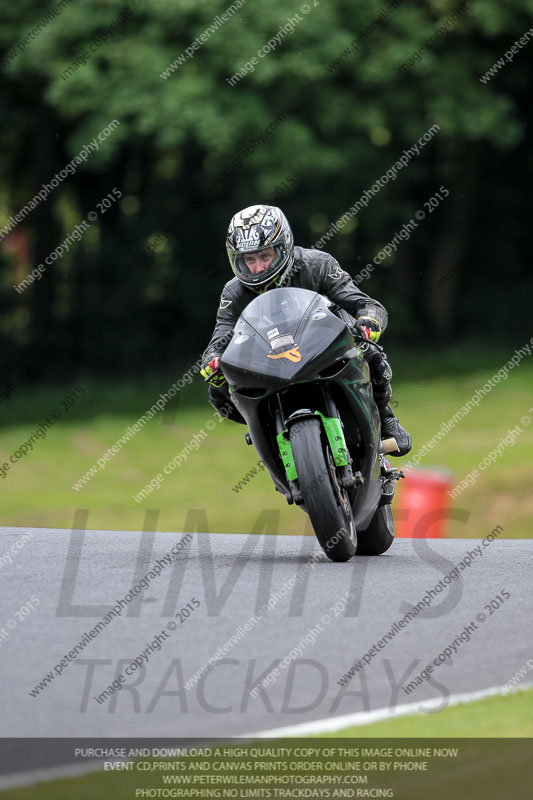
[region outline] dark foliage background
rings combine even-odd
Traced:
[[[92,155],[0,243],[0,366],[5,379],[56,380],[74,374],[129,377],[159,369],[169,370],[195,362],[209,337],[222,286],[231,276],[224,248],[225,227],[234,211],[255,202],[269,202],[276,191],[301,245],[310,246],[436,122],[441,132],[325,246],[355,276],[443,184],[451,194],[360,287],[389,307],[395,344],[428,348],[467,343],[520,345],[531,336],[530,307],[533,285],[529,261],[532,108],[527,80],[533,44],[528,42],[485,84],[479,79],[531,27],[532,0],[471,0],[457,22],[448,22],[458,5],[450,0],[402,2],[385,15],[383,0],[310,0],[306,13],[279,0],[267,4],[247,2],[166,79],[162,73],[230,4],[220,0],[77,0],[66,5],[24,48],[17,45],[48,11],[33,0],[21,0],[0,10],[0,228],[114,119],[120,123]],[[20,295],[15,288],[114,187],[123,195],[63,257]],[[233,87],[226,82],[297,13],[301,18],[291,34]],[[401,76],[397,72],[439,27],[447,32]],[[334,63],[355,38],[367,30],[360,46]],[[274,130],[259,144],[246,148],[277,119]],[[85,50],[91,58],[64,74]],[[90,48],[107,31],[107,41]]]

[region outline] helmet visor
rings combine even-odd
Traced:
[[[247,285],[252,286],[260,285],[269,281],[284,268],[288,261],[290,253],[290,249],[284,241],[276,244],[248,251],[236,251],[229,247],[227,249],[229,259],[233,271],[240,281]]]

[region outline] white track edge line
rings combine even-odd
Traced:
[[[353,725],[363,725],[382,720],[413,714],[420,709],[421,704],[442,698],[433,697],[417,703],[404,704],[391,711],[388,707],[366,712],[358,712],[310,722],[248,734],[238,735],[231,738],[240,739],[256,739],[306,735],[312,733],[332,732]],[[93,764],[76,764],[32,770],[27,772],[0,776],[0,791],[7,789],[33,785],[42,782],[71,777],[77,777],[94,772],[102,771],[103,760]],[[533,683],[517,685],[511,689],[503,686],[453,695],[448,698],[447,708],[462,703],[466,703],[496,695],[506,696],[518,691],[533,688]]]
[[[435,700],[442,701],[443,697],[439,696],[425,699],[421,701],[400,705],[393,709],[386,707],[365,712],[358,712],[282,727],[235,737],[253,739],[282,737],[286,736],[293,737],[336,731],[355,725],[364,725],[417,713],[424,703],[427,710],[427,704]],[[516,691],[533,688],[533,683],[520,684],[510,690],[506,685],[452,695],[447,700],[447,704],[442,710],[463,703],[468,703],[491,696],[499,695],[506,696]]]

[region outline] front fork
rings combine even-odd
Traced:
[[[293,502],[300,505],[303,501],[303,497],[298,484],[298,478],[290,441],[290,428],[292,424],[301,419],[319,417],[322,422],[341,484],[346,489],[351,489],[365,482],[360,472],[353,473],[350,455],[346,443],[343,431],[343,427],[338,410],[335,403],[322,384],[322,392],[325,405],[326,413],[308,408],[302,408],[292,413],[285,419],[280,396],[277,396],[277,406],[274,411],[274,415],[276,427],[276,435],[280,457],[284,467],[286,476],[291,492],[291,499],[287,498],[289,503]]]

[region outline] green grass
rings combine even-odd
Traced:
[[[369,738],[502,738],[533,738],[533,688],[503,696],[496,696],[466,704],[460,704],[435,713],[424,713],[395,718],[365,725],[354,726],[312,738],[341,738],[346,737]],[[422,707],[434,707],[436,703],[432,702],[421,703]]]
[[[458,747],[463,756],[459,761],[439,760],[432,763],[431,773],[394,773],[388,776],[387,785],[392,785],[404,791],[398,796],[413,798],[433,796],[438,800],[446,800],[452,794],[457,779],[461,781],[465,797],[490,799],[502,797],[500,786],[494,795],[491,791],[495,781],[507,783],[506,797],[528,797],[527,793],[509,794],[509,783],[515,770],[524,770],[524,743],[519,747],[513,743],[512,748],[493,747],[496,757],[487,759],[488,751],[476,742],[467,743],[468,755],[462,742],[448,739],[473,740],[483,738],[496,738],[526,739],[533,736],[533,690],[525,690],[503,697],[499,696],[425,715],[410,716],[368,725],[350,728],[328,734],[318,734],[308,739],[354,739],[354,745],[373,746],[371,740],[377,738],[395,739],[422,738],[421,746],[439,746],[438,742],[426,741],[434,739],[443,739],[443,746]],[[135,796],[135,789],[159,786],[161,772],[129,772],[97,772],[77,778],[58,780],[0,793],[5,800],[72,800],[91,800],[95,798],[125,800]],[[262,740],[261,745],[271,747],[290,744],[289,740]],[[417,743],[402,741],[401,745],[415,747]],[[484,776],[487,781],[481,792],[480,784]],[[497,762],[498,753],[502,750],[502,763]],[[241,743],[233,740],[230,745],[238,747]],[[431,794],[423,794],[429,790],[428,779],[431,785]],[[393,746],[395,741],[388,741],[387,746]],[[517,763],[511,764],[513,757]]]
[[[138,384],[86,385],[87,394],[36,443],[33,451],[13,465],[0,483],[4,495],[0,525],[71,528],[76,508],[89,508],[88,527],[113,530],[142,529],[146,508],[159,510],[158,530],[187,530],[195,527],[189,511],[202,510],[206,514],[199,527],[214,532],[251,533],[262,510],[272,510],[268,533],[304,534],[307,517],[275,491],[266,472],[261,472],[237,494],[231,488],[257,464],[258,454],[244,443],[245,427],[225,421],[218,423],[198,381],[178,394],[173,409],[158,414],[77,493],[71,487],[176,378],[168,378]],[[504,526],[504,537],[530,538],[533,500],[532,424],[481,476],[475,486],[464,491],[453,505],[470,513],[468,524],[450,523],[446,531],[449,537],[483,537],[498,524]],[[468,371],[460,369],[456,354],[442,356],[443,367],[426,359],[426,374],[420,361],[404,363],[393,383],[397,414],[414,437],[413,453],[439,429],[512,354],[506,353],[491,361],[485,353],[482,368]],[[421,467],[443,467],[451,471],[455,483],[467,475],[532,406],[533,369],[526,359],[423,459]],[[6,460],[74,387],[68,386],[26,393],[21,390],[0,404],[1,425],[0,464]],[[182,466],[174,470],[148,498],[138,504],[133,498],[202,429],[207,432],[208,421],[215,426]],[[392,508],[402,509],[401,491]]]

